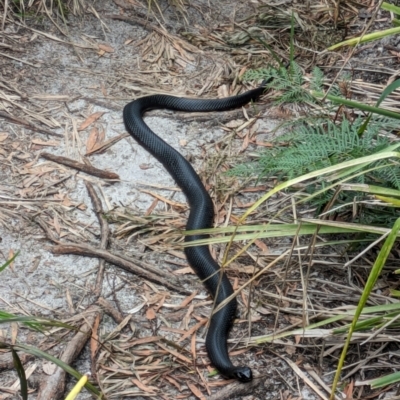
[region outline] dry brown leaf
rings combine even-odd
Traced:
[[[95,127],[93,127],[90,132],[89,136],[86,143],[86,153],[89,153],[97,149],[103,144],[105,137],[105,133],[103,129],[100,130]]]
[[[354,398],[353,396],[354,392],[354,388],[355,384],[354,380],[350,380],[352,381],[348,384],[346,386],[344,390],[344,393],[346,396],[345,400],[350,400]]]
[[[99,326],[101,319],[100,314],[98,314],[95,320],[93,325],[91,338],[90,343],[90,349],[91,357],[93,365],[94,365],[95,361],[96,354],[97,354],[100,348],[100,343],[98,337],[98,332]]]
[[[247,66],[243,67],[239,72],[238,77],[241,78],[244,74],[248,68]]]
[[[255,141],[254,143],[258,146],[266,147],[270,148],[274,147],[273,143],[269,142],[263,142]]]
[[[225,85],[221,85],[217,90],[218,96],[218,98],[224,98],[229,96],[229,90],[228,86],[224,84]]]
[[[116,50],[110,46],[103,44],[99,44],[98,46],[100,50],[101,50],[108,53],[112,53]]]
[[[101,82],[101,91],[104,97],[105,95],[105,98],[108,94],[105,86],[103,82]]]
[[[39,179],[39,178],[35,175],[31,177],[26,179],[22,182],[24,187],[27,188],[29,187],[34,183],[40,180]]]
[[[400,59],[400,52],[390,50],[389,53],[398,58],[399,61]]]
[[[247,133],[244,138],[240,151],[240,152],[244,152],[247,148],[249,144],[249,134]]]
[[[25,160],[30,158],[32,155],[32,154],[24,152],[24,153],[16,155],[15,157],[21,160]]]
[[[232,356],[237,356],[245,353],[248,352],[248,348],[244,348],[242,349],[233,351],[229,351],[229,355]]]
[[[0,132],[0,142],[2,142],[6,140],[9,135],[7,134],[9,133],[4,132]]]
[[[72,204],[71,200],[67,197],[64,197],[61,204],[66,207],[70,207]]]
[[[269,254],[269,250],[267,245],[262,241],[258,239],[256,239],[254,243],[260,249],[261,249],[263,255],[267,255]]]
[[[15,345],[18,333],[18,323],[14,322],[12,322],[11,325],[11,342],[14,346]]]
[[[153,308],[151,307],[149,307],[146,312],[146,318],[150,320],[154,319],[156,318],[156,314]]]
[[[148,393],[153,393],[154,395],[154,391],[158,391],[159,390],[155,387],[149,387],[145,385],[137,379],[133,378],[132,377],[132,382],[138,387],[142,390]]]
[[[192,361],[188,358],[179,353],[175,350],[168,348],[160,343],[156,343],[158,346],[172,355],[184,362],[190,365],[192,364]]]
[[[70,309],[70,310],[72,314],[75,310],[74,309],[72,297],[71,297],[69,289],[67,287],[66,291],[66,295],[67,303]]]
[[[167,380],[173,385],[180,391],[182,390],[180,385],[177,381],[172,378],[168,376],[164,376],[165,379]]]
[[[155,307],[154,311],[157,312],[158,312],[161,307],[163,306],[166,299],[166,295],[167,296],[164,292],[164,294],[162,294],[158,301],[158,305]]]
[[[9,251],[8,260],[10,260],[13,256],[14,258],[14,252],[11,248]],[[10,268],[13,272],[14,270],[14,261],[12,261],[9,265]]]
[[[234,290],[237,290],[239,286],[239,282],[238,277],[235,277],[233,282],[233,286],[232,284]]]
[[[59,216],[55,215],[53,221],[55,230],[60,237],[61,229],[59,222],[58,217]]]
[[[257,268],[252,265],[243,266],[235,265],[231,265],[230,268],[232,270],[237,271],[244,274],[255,274],[258,270]]]
[[[242,292],[240,294],[246,309],[247,309],[248,305],[248,298],[244,291],[240,291]]]
[[[96,112],[92,114],[83,122],[82,123],[78,129],[78,131],[81,131],[85,129],[101,117],[104,113],[105,112]]]
[[[194,291],[191,295],[185,298],[177,308],[177,309],[186,308],[186,307],[193,299],[197,294],[197,291]]]
[[[232,120],[225,124],[226,127],[231,128],[233,129],[238,127],[244,124],[246,122],[242,119],[235,119],[237,120]]]
[[[141,163],[143,164],[139,164],[139,168],[143,170],[146,170],[152,168],[152,165],[151,164]]]
[[[187,208],[187,205],[183,203],[176,202],[166,198],[158,194],[151,191],[142,189],[143,190],[139,190],[143,193],[149,194],[155,198],[159,199],[159,200],[171,205],[171,206],[179,208]]]
[[[193,274],[194,274],[194,272],[192,268],[190,267],[185,267],[174,271],[174,274],[178,275]]]
[[[266,315],[270,315],[272,314],[271,310],[267,309],[263,307],[259,306],[260,307],[257,307],[256,311],[261,314]]]
[[[90,155],[94,153],[100,153],[106,150],[113,145],[119,141],[125,138],[131,136],[127,133],[123,133],[106,141],[100,146],[89,152],[85,154],[86,156]]]
[[[197,387],[193,384],[189,382],[187,382],[187,384],[190,389],[195,396],[199,399],[205,400],[205,397]]]
[[[235,381],[233,380],[218,380],[220,381],[216,381],[208,382],[208,386],[211,387],[218,387],[225,386],[230,383],[232,383]],[[213,371],[213,369],[212,368],[208,368],[210,375]]]
[[[36,145],[43,146],[53,146],[55,147],[60,145],[60,142],[53,140],[45,141],[38,139],[32,139],[31,143]]]
[[[288,355],[292,355],[296,353],[296,347],[292,345],[285,345],[284,347],[286,352]]]
[[[179,339],[177,343],[179,343],[184,340],[188,337],[193,334],[203,325],[207,323],[208,319],[209,318],[204,318],[191,328]]]
[[[160,341],[162,338],[161,336],[154,336],[152,337],[146,337],[138,339],[130,343],[130,347],[137,346],[135,345],[140,345],[149,343],[156,342]]]
[[[197,353],[196,352],[196,334],[195,332],[192,336],[191,341],[191,350],[193,358],[193,360],[196,360]]]

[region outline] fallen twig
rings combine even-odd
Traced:
[[[112,304],[105,299],[101,297],[100,297],[97,302],[104,310],[104,312],[110,316],[119,324],[124,320],[124,316],[115,308],[112,305]]]
[[[36,132],[54,136],[59,137],[63,137],[63,135],[51,131],[31,124],[17,117],[11,115],[5,112],[0,111],[0,118],[3,118],[8,120],[13,123],[24,126],[24,127],[28,129]]]
[[[101,170],[92,166],[82,163],[76,161],[65,157],[52,154],[44,152],[45,153],[41,153],[41,157],[49,160],[75,169],[100,178],[110,180],[114,180],[116,181],[120,179],[118,174],[112,172]]]
[[[36,217],[35,220],[43,230],[45,233],[48,239],[55,243],[59,244],[60,242],[55,236],[43,219],[39,218],[41,217]]]
[[[78,333],[68,343],[60,359],[64,362],[70,365],[80,353],[92,333],[92,328],[97,317],[101,312],[100,308],[96,306],[91,306],[86,313],[90,312],[90,314],[85,316],[85,323],[80,328]],[[45,380],[41,385],[37,398],[39,400],[58,399],[64,396],[66,372],[62,368],[57,367],[56,371]]]
[[[104,216],[101,202],[92,184],[85,182],[87,190],[91,199],[95,213],[98,219],[100,227],[101,234],[100,249],[106,249],[108,245],[109,239],[109,227],[107,221]],[[96,281],[95,292],[96,296],[100,296],[101,292],[104,274],[105,266],[105,259],[99,259],[99,269],[97,275]]]
[[[166,273],[144,263],[140,262],[144,267],[141,267],[119,255],[112,254],[108,251],[94,248],[90,246],[72,243],[56,245],[52,247],[53,254],[72,254],[89,257],[94,257],[101,258],[108,262],[117,266],[127,271],[135,274],[165,287],[176,292],[187,295],[189,295],[193,292],[184,289],[177,279],[173,278],[170,273]]]

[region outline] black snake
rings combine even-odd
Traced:
[[[164,95],[154,95],[141,98],[131,102],[124,107],[123,118],[127,130],[133,138],[162,164],[173,178],[186,196],[190,207],[190,212],[186,226],[186,230],[195,230],[209,228],[213,225],[214,212],[213,203],[199,177],[191,165],[184,157],[155,134],[143,121],[143,115],[146,111],[154,109],[166,109],[179,111],[196,112],[223,111],[235,108],[256,100],[264,91],[266,81],[261,86],[257,88],[236,96],[220,99],[190,99]],[[236,315],[237,303],[235,298],[224,307],[212,316],[206,339],[206,348],[212,364],[226,377],[236,379],[242,382],[248,382],[252,380],[252,370],[246,366],[235,367],[230,360],[227,347],[228,334]],[[207,245],[186,247],[185,252],[188,262],[214,298],[216,306],[233,293],[233,289],[225,274],[215,273],[220,271],[220,267],[212,257]],[[189,242],[205,238],[205,235],[192,235],[185,237],[185,241]]]

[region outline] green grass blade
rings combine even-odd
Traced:
[[[12,258],[7,261],[6,263],[1,266],[0,267],[0,272],[2,272],[6,267],[12,263],[19,254],[19,251],[17,251]]]
[[[353,46],[357,44],[358,43],[365,43],[371,41],[382,39],[384,37],[397,34],[400,33],[400,29],[399,27],[395,27],[395,28],[386,29],[386,30],[379,31],[364,35],[361,39],[361,41],[359,37],[350,39],[336,44],[331,46],[326,50],[331,51],[332,51],[345,46]]]
[[[341,186],[344,190],[357,191],[365,193],[368,193],[376,195],[387,196],[393,196],[400,197],[400,190],[393,189],[374,185],[364,184],[351,183],[349,184],[346,183],[341,185]]]
[[[0,310],[0,324],[10,323],[15,322],[19,322],[35,330],[42,332],[44,331],[44,326],[60,327],[72,330],[77,330],[74,326],[58,321],[54,320],[50,320],[31,316],[19,316]]]
[[[52,362],[74,377],[78,380],[83,376],[77,371],[64,362],[57,358],[32,346],[21,344],[12,346],[16,350],[20,350],[46,360]],[[101,398],[101,392],[94,386],[89,382],[85,384],[85,388],[95,395]]]
[[[376,161],[393,157],[394,158],[400,158],[400,153],[389,151],[387,152],[382,152],[348,161],[343,162],[339,164],[315,171],[309,173],[282,183],[278,185],[263,196],[250,207],[246,211],[239,220],[239,224],[243,223],[249,215],[253,212],[262,204],[276,193],[289,187],[302,182],[344,169],[364,164],[368,164]]]
[[[11,351],[15,368],[17,372],[19,378],[21,390],[21,395],[23,399],[23,400],[27,400],[28,398],[28,388],[27,381],[24,368],[18,355],[16,351],[11,347]]]
[[[400,199],[380,195],[376,195],[375,197],[383,202],[387,203],[393,207],[400,207]]]
[[[397,80],[393,82],[388,86],[384,89],[376,104],[376,105],[378,108],[382,101],[394,91],[398,88],[400,87],[400,79]]]
[[[365,104],[335,96],[329,94],[325,94],[321,92],[314,91],[310,91],[311,95],[318,99],[326,98],[333,102],[333,103],[340,104],[355,108],[360,110],[377,114],[396,119],[400,119],[400,113],[395,112],[387,110],[374,106],[370,106]],[[399,31],[400,34],[400,28]]]
[[[301,220],[301,226],[298,224],[267,224],[260,227],[242,226],[242,229],[248,228],[252,232],[247,233],[235,234],[234,239],[230,236],[214,237],[210,237],[190,242],[182,243],[181,247],[191,247],[201,245],[206,245],[223,243],[227,243],[231,241],[244,241],[251,240],[255,238],[274,238],[283,237],[304,236],[313,235],[318,225],[320,234],[358,233],[359,232],[380,235],[387,234],[390,230],[386,228],[355,223],[351,223],[336,221],[313,219]],[[202,234],[215,234],[222,231],[220,228],[184,232],[185,235]],[[224,233],[235,233],[234,227],[228,227],[223,229]]]
[[[376,379],[370,380],[369,383],[370,384],[372,389],[375,389],[392,385],[398,382],[400,382],[400,372],[396,372]]]
[[[352,335],[355,329],[358,320],[373,288],[383,268],[393,246],[397,238],[397,235],[400,229],[400,217],[395,223],[384,243],[372,268],[355,313],[354,318],[349,330],[346,341],[343,348],[334,379],[330,399],[334,399],[334,394],[339,381],[340,375],[345,359]]]
[[[400,87],[400,79],[393,82],[388,86],[385,88],[381,95],[376,103],[376,107],[380,107],[379,106],[383,100],[399,87]],[[363,124],[360,128],[358,132],[358,136],[363,136],[362,135],[366,129],[372,117],[372,113],[370,113]]]
[[[392,12],[395,14],[396,14],[400,15],[400,7],[393,5],[395,4],[390,4],[386,2],[383,2],[381,6],[382,9],[387,11]]]
[[[345,320],[349,320],[353,318],[357,310],[354,309],[328,318],[315,323],[303,328],[281,333],[277,335],[272,334],[260,337],[250,343],[261,344],[267,342],[271,342],[276,339],[279,339],[291,336],[302,335],[320,327],[331,324],[335,322]],[[390,313],[394,314],[400,312],[400,302],[395,303],[380,305],[376,306],[366,307],[362,310],[362,316],[373,314],[382,313]],[[335,330],[331,329],[325,331],[334,334]],[[373,318],[382,318],[382,316],[372,316],[369,320]],[[336,310],[330,310],[333,312]]]

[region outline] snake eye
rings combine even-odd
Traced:
[[[250,368],[246,367],[240,367],[235,370],[235,376],[237,380],[244,383],[252,381],[252,372]]]

